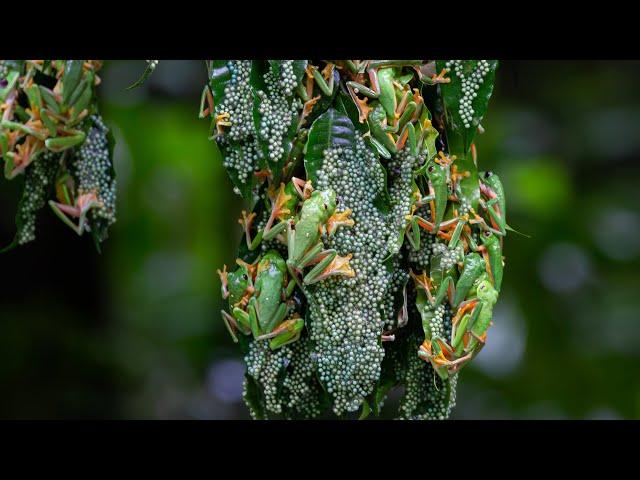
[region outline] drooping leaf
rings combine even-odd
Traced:
[[[366,122],[362,123],[359,122],[359,113],[357,108],[352,99],[349,95],[344,92],[340,91],[337,95],[335,102],[336,108],[342,113],[348,116],[355,127],[359,132],[365,134],[368,130],[368,125]]]
[[[211,89],[215,104],[223,103],[224,99],[225,88],[232,76],[229,64],[230,62],[226,60],[212,60],[210,65],[211,65],[209,76],[209,85]]]
[[[157,65],[158,60],[150,60],[152,61],[147,61],[147,65],[141,76],[131,85],[126,90],[131,90],[136,88],[142,85],[154,71]]]
[[[19,201],[15,218],[16,232],[14,238],[10,244],[0,249],[0,253],[6,252],[21,244],[27,243],[35,238],[37,216],[46,204],[54,185],[56,174],[58,170],[59,154],[48,153],[27,167],[20,201]]]
[[[283,63],[286,61],[268,60],[270,72],[269,80],[265,80],[266,68],[264,62],[254,61],[252,66],[251,83],[254,93],[253,118],[256,137],[262,156],[261,168],[270,170],[272,177],[272,181],[277,185],[283,176],[283,169],[293,148],[293,142],[298,130],[299,113],[297,107],[296,90],[303,77],[306,61],[293,60],[291,63],[297,87],[287,91],[282,83]],[[281,136],[275,137],[273,121],[286,125],[286,131],[275,130]],[[263,109],[267,109],[270,114],[266,119],[263,114]]]
[[[498,60],[463,60],[457,61],[441,60],[436,62],[436,68],[438,72],[445,68],[451,68],[447,75],[451,82],[441,84],[440,89],[445,108],[447,136],[460,136],[462,149],[467,153],[479,126],[487,110],[489,101],[493,90],[496,69],[498,65]],[[470,82],[467,93],[463,92],[463,81]],[[461,113],[468,113],[472,117],[463,118]],[[470,102],[471,109],[465,106],[466,102]]]
[[[313,183],[317,183],[317,172],[322,169],[324,153],[326,149],[333,147],[340,147],[350,149],[354,148],[355,142],[355,130],[352,122],[345,114],[338,112],[335,108],[331,108],[315,120],[310,129],[307,141],[305,158],[304,161],[307,176]]]
[[[248,407],[249,407],[256,419],[265,419],[265,409],[259,385],[248,373],[245,373],[245,386],[244,399]]]

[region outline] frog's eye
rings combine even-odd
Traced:
[[[328,205],[327,207],[326,203],[323,203],[323,207],[326,211],[328,209]]]
[[[432,165],[431,164],[428,168],[428,172],[431,173],[433,173],[435,169],[436,168]]]
[[[493,174],[493,172],[491,171],[486,171],[484,175],[484,176],[486,179],[490,178]]]
[[[243,280],[246,280],[244,281],[248,280],[248,277],[246,273],[242,275]]]
[[[493,234],[489,231],[486,231],[482,234],[487,238],[488,238]]]
[[[479,286],[480,290],[484,290],[483,291],[485,290],[485,286],[486,285],[482,284]]]

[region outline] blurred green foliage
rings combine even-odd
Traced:
[[[118,220],[98,256],[88,238],[79,238],[44,211],[35,244],[3,256],[2,311],[0,315],[0,376],[6,392],[0,400],[1,418],[249,418],[240,398],[242,371],[239,354],[220,321],[221,304],[216,269],[233,263],[240,229],[236,222],[242,206],[223,170],[215,144],[207,139],[208,123],[197,119],[200,90],[206,75],[203,62],[162,61],[147,83],[137,91],[124,90],[141,74],[145,62],[114,61],[104,64],[101,111],[117,138]],[[506,265],[503,290],[484,351],[461,375],[455,418],[640,418],[640,326],[638,322],[640,249],[640,194],[636,186],[640,178],[640,62],[502,62],[485,124],[486,133],[477,139],[480,167],[500,173],[507,193],[509,223],[532,238],[510,235],[505,244]],[[3,242],[12,237],[15,187],[0,184],[0,231]]]

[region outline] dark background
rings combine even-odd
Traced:
[[[221,321],[217,268],[232,263],[240,231],[236,221],[242,207],[222,167],[213,143],[207,140],[208,122],[197,118],[198,103],[206,72],[203,61],[162,61],[146,85],[134,91],[125,90],[144,70],[144,61],[107,61],[100,90],[102,114],[117,137],[115,160],[118,177],[118,219],[99,256],[88,236],[79,238],[47,209],[42,213],[35,242],[0,256],[0,418],[167,418],[216,419],[249,418],[241,399],[243,364]],[[640,417],[640,326],[638,322],[640,249],[640,195],[636,186],[640,177],[640,62],[508,61],[500,65],[493,99],[484,123],[487,132],[477,140],[480,168],[498,171],[506,187],[509,223],[532,237],[509,236],[505,245],[506,264],[504,284],[487,344],[481,355],[461,374],[454,418],[609,419]],[[19,182],[0,181],[0,243],[11,240]],[[386,407],[388,416],[393,412],[393,401]]]

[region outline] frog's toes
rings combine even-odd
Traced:
[[[351,209],[347,209],[342,212],[338,213],[334,213],[327,221],[327,225],[326,230],[329,236],[334,232],[339,226],[345,226],[352,227],[354,224],[354,220],[348,217],[351,215],[352,211]]]
[[[437,84],[450,83],[451,79],[445,76],[448,72],[447,68],[443,68],[440,73],[436,75],[436,74],[432,75],[431,79],[434,84]]]
[[[331,261],[318,275],[306,282],[307,283],[317,283],[331,276],[341,275],[352,279],[356,274],[350,265],[349,262],[352,257],[352,253],[344,257],[342,256],[336,255]]]

